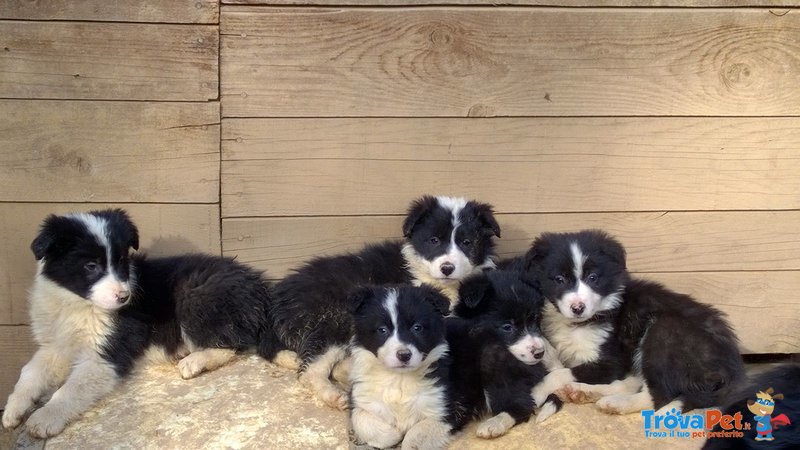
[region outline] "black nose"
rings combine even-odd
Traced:
[[[576,315],[580,315],[584,312],[585,308],[585,304],[581,303],[571,304],[571,311]]]
[[[396,355],[398,360],[402,362],[406,362],[410,361],[412,355],[411,351],[407,350],[399,350]]]
[[[455,265],[451,263],[447,262],[445,263],[444,263],[440,266],[440,270],[445,276],[449,276],[451,274],[455,271]]]
[[[128,300],[130,296],[130,292],[126,291],[122,291],[117,294],[117,302],[121,304],[126,302]]]
[[[539,359],[540,359],[544,356],[544,352],[543,350],[539,352],[533,354],[534,358],[538,360]]]

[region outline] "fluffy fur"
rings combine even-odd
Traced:
[[[434,449],[446,447],[453,433],[457,431],[475,415],[475,409],[468,406],[461,396],[462,390],[454,385],[453,365],[449,352],[444,316],[449,311],[449,300],[438,291],[425,285],[419,287],[405,286],[364,287],[351,296],[353,308],[354,335],[351,348],[353,361],[350,377],[352,388],[350,403],[352,428],[358,440],[376,448],[389,448],[401,443],[403,449]]]
[[[504,271],[493,271],[467,279],[462,285],[460,292],[461,300],[453,312],[464,320],[454,319],[449,320],[448,337],[458,375],[469,386],[480,386],[485,409],[480,412],[492,415],[479,425],[477,435],[483,438],[492,438],[503,435],[514,425],[529,420],[536,406],[530,394],[533,387],[542,381],[550,369],[562,367],[552,349],[542,335],[540,329],[541,312],[544,301],[542,295],[536,287],[524,281],[517,273]],[[552,394],[541,406],[538,421],[542,421],[560,409],[561,401]],[[473,379],[466,379],[470,375],[477,376]]]
[[[730,394],[725,400],[721,413],[731,415],[741,412],[743,423],[748,423],[752,426],[750,430],[744,432],[743,438],[713,438],[708,440],[703,448],[707,450],[726,449],[767,449],[771,450],[800,448],[800,365],[795,364],[775,368],[755,376],[745,384]],[[764,391],[772,387],[776,393],[783,394],[783,399],[777,400],[773,411],[773,415],[784,414],[790,418],[791,424],[774,429],[774,441],[756,441],[757,430],[753,414],[748,407],[748,403],[753,401],[759,391]],[[717,432],[723,430],[718,426],[711,431]]]
[[[33,335],[40,348],[25,366],[3,413],[3,425],[9,429],[18,426],[31,408],[50,391],[55,390],[49,401],[27,419],[28,431],[36,437],[53,436],[116,386],[133,368],[146,352],[155,350],[180,360],[178,367],[182,377],[190,378],[226,363],[240,350],[256,348],[263,354],[272,352],[271,347],[277,341],[267,320],[268,286],[261,274],[227,258],[199,255],[148,259],[141,255],[129,255],[130,249],[139,249],[138,230],[125,212],[120,209],[47,217],[31,247],[38,262],[38,270],[30,294],[30,310]]]
[[[347,394],[329,379],[335,368],[341,367],[346,356],[344,349],[351,337],[352,318],[349,313],[349,295],[361,286],[375,284],[430,283],[445,292],[454,304],[457,300],[457,289],[461,280],[468,275],[493,267],[493,236],[500,236],[500,230],[489,205],[462,199],[426,196],[412,202],[402,227],[406,242],[390,241],[366,247],[358,253],[316,258],[305,264],[274,287],[274,302],[271,312],[276,330],[286,348],[297,353],[301,360],[300,379],[317,397],[330,406],[341,409],[347,407]]]
[[[542,401],[554,390],[573,401],[594,401],[606,412],[624,414],[651,408],[673,407],[686,410],[720,404],[728,390],[743,378],[743,365],[738,349],[738,340],[721,312],[712,307],[698,302],[689,296],[673,292],[658,284],[641,280],[631,280],[626,269],[624,247],[604,232],[591,230],[576,233],[544,234],[536,240],[524,259],[507,264],[524,270],[537,281],[550,304],[545,310],[542,324],[545,335],[555,347],[566,369],[553,371],[534,391],[535,401]]]

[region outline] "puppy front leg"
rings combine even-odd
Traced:
[[[59,434],[69,422],[76,418],[88,409],[91,405],[114,389],[118,382],[118,378],[112,366],[97,355],[93,355],[77,364],[62,387],[57,390],[46,404],[31,415],[27,422],[28,430],[31,435],[38,438],[44,438]]]
[[[547,399],[549,395],[561,389],[566,385],[575,381],[575,377],[573,376],[572,369],[566,368],[555,370],[546,375],[544,379],[533,388],[531,394],[537,407],[542,407]]]
[[[353,430],[357,438],[370,446],[382,449],[392,447],[399,443],[403,436],[400,430],[380,418],[374,414],[362,408],[354,407],[351,415],[351,419]]]
[[[57,351],[48,347],[42,347],[36,352],[31,360],[22,368],[20,377],[12,393],[9,397],[2,418],[3,427],[14,428],[20,424],[26,412],[49,390],[54,388],[63,383],[69,373],[69,356],[62,351]]]

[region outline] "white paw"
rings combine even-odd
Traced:
[[[15,400],[13,393],[4,409],[2,417],[2,423],[5,428],[12,429],[20,425],[24,416],[28,409],[32,406],[32,402],[23,402]]]
[[[205,357],[199,353],[191,353],[178,362],[178,368],[182,378],[185,379],[190,379],[195,377],[205,370]]]
[[[365,443],[370,446],[375,448],[382,449],[390,448],[396,446],[402,438],[402,434],[397,430],[392,428],[380,433],[372,433],[376,435],[364,441]]]
[[[535,422],[538,424],[543,422],[557,412],[557,406],[552,402],[546,402],[544,406],[539,410],[536,416]]]
[[[299,369],[302,363],[296,352],[288,350],[280,350],[276,355],[272,362],[277,365],[288,369],[297,370]]]
[[[486,439],[496,438],[507,433],[510,428],[515,424],[514,420],[507,415],[500,414],[484,421],[479,425],[476,432],[477,436]]]
[[[600,398],[596,403],[599,409],[610,414],[623,414],[627,413],[628,404],[627,400],[628,396],[620,395],[611,395]]]
[[[65,427],[68,421],[67,417],[57,411],[54,411],[53,408],[48,408],[47,405],[34,412],[29,418],[26,423],[27,428],[30,435],[37,438],[44,439],[59,434]]]
[[[317,393],[320,400],[330,407],[341,410],[346,410],[349,403],[349,398],[347,393],[332,386],[331,387],[323,390]]]

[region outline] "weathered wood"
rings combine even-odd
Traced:
[[[4,119],[0,126],[0,180],[0,201],[168,202],[218,202],[219,195],[219,103],[175,103],[1,100],[0,114]]]
[[[0,0],[0,19],[47,20],[74,20],[177,23],[219,23],[219,6],[217,0],[131,0],[119,1],[97,0],[44,0],[40,1],[22,0]]]
[[[28,324],[27,301],[27,290],[34,276],[36,264],[29,246],[37,234],[39,225],[47,215],[112,207],[122,207],[129,211],[140,232],[140,245],[142,250],[153,256],[165,255],[193,251],[220,253],[219,205],[145,204],[46,204],[0,203],[0,324]]]
[[[426,5],[481,6],[541,6],[564,7],[736,7],[759,6],[774,6],[797,7],[796,1],[792,0],[222,0],[222,4],[241,5],[317,5],[321,6],[338,5],[363,6],[422,6]]]
[[[766,9],[567,9],[473,8],[345,9],[225,7],[221,19],[222,87],[224,117],[380,116],[667,115],[800,115],[800,86],[795,82],[800,69],[800,48],[794,44],[800,29],[800,14],[774,14]]]
[[[542,214],[501,214],[497,216],[502,229],[502,239],[498,240],[498,253],[501,258],[512,257],[525,252],[534,238],[543,231],[561,232],[592,228],[603,229],[618,237],[628,249],[628,268],[639,273],[699,271],[755,271],[800,270],[800,231],[796,225],[800,220],[800,211],[770,211],[766,212],[681,212]],[[223,220],[222,245],[224,253],[266,271],[271,278],[281,278],[292,268],[315,256],[331,255],[360,249],[365,243],[401,238],[402,216],[371,216],[366,217],[251,218]]]
[[[629,118],[609,119],[587,118],[507,118],[487,120],[461,119],[257,119],[225,120],[223,128],[223,216],[256,216],[401,214],[409,200],[423,193],[462,195],[492,202],[500,212],[533,212],[790,209],[800,208],[800,181],[796,168],[800,162],[800,121],[796,118]]]
[[[35,351],[36,347],[31,334],[29,326],[8,326],[0,325],[0,361],[0,397],[1,409],[5,404],[6,400],[12,391],[15,384],[19,377],[22,366],[28,362]]]
[[[0,21],[0,97],[15,98],[162,100],[205,100],[218,98],[218,27],[206,25],[186,26],[180,25],[70,22],[28,22]]]

